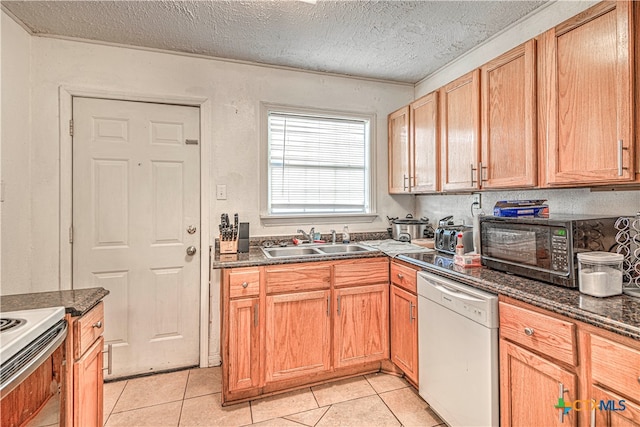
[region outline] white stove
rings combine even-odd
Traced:
[[[33,371],[60,345],[66,336],[67,329],[64,306],[47,308],[5,312],[0,313],[0,395],[4,396],[14,388]]]

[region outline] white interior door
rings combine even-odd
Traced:
[[[113,377],[197,365],[199,361],[200,253],[189,254],[188,247],[200,252],[199,109],[195,107],[73,97],[73,289],[101,286],[111,291],[105,300],[105,344],[113,344]]]

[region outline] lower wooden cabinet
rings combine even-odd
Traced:
[[[260,349],[259,308],[259,298],[245,298],[229,301],[229,311],[228,378],[228,388],[231,392],[257,387],[260,383]]]
[[[334,328],[335,367],[340,368],[368,362],[387,359],[389,355],[388,332],[388,297],[389,287],[388,283],[384,284],[344,288],[335,290],[336,300],[336,306]]]
[[[269,266],[226,269],[222,270],[222,342],[223,404],[248,400],[257,396],[320,382],[346,375],[379,371],[382,361],[389,358],[388,325],[389,263],[386,257],[364,259],[298,263]]]
[[[576,411],[570,411],[565,415],[560,416],[561,410],[553,407],[558,404],[562,392],[563,401],[570,403],[576,400],[578,395],[577,384],[577,375],[527,350],[502,339],[500,345],[500,396],[501,426],[577,426]]]
[[[594,401],[593,416],[593,422],[589,424],[593,427],[612,427],[617,426],[632,427],[636,427],[640,426],[640,405],[632,402],[629,398],[603,389],[597,386],[592,386],[590,396]]]
[[[408,379],[412,381],[414,384],[418,384],[418,335],[417,312],[417,296],[404,290],[398,286],[392,285],[390,293],[390,309],[391,341],[390,345],[391,355],[391,361],[403,371]]]
[[[330,342],[331,328],[329,308],[330,290],[315,291],[266,296],[266,382],[272,382],[286,380],[330,370]]]
[[[73,364],[74,378],[74,382],[73,386],[74,392],[74,412],[73,416],[74,422],[74,426],[103,426],[103,353],[104,339],[101,335],[89,350],[78,360]]]

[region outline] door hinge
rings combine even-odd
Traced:
[[[69,243],[73,243],[73,227],[70,227],[69,230]]]
[[[74,136],[74,123],[72,118],[70,121],[69,119],[69,132],[70,136]]]

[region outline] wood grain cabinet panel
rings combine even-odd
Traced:
[[[482,121],[481,158],[478,166],[482,189],[500,188],[519,188],[532,187],[537,184],[536,87],[535,40],[531,40],[500,56],[481,67]]]
[[[388,323],[389,284],[361,286],[339,289],[335,290],[336,312],[334,323],[334,343],[335,351],[334,364],[336,368],[345,367],[389,358]]]
[[[400,264],[396,262],[392,262],[390,266],[390,279],[391,283],[400,287],[411,293],[416,294],[417,292],[417,273],[415,269],[411,267]]]
[[[104,338],[100,336],[89,350],[78,360],[73,365],[73,385],[74,391],[73,396],[74,408],[73,415],[74,425],[80,427],[102,427],[103,423],[103,353]]]
[[[623,396],[611,392],[593,385],[590,393],[591,399],[595,400],[598,409],[594,411],[594,423],[589,424],[592,427],[640,427],[640,405],[633,403]],[[600,410],[600,402],[605,402],[605,405],[614,405],[609,407],[617,410]]]
[[[391,361],[402,370],[405,374],[414,384],[418,385],[418,335],[417,312],[417,296],[392,284],[390,294],[390,321],[391,329],[390,333],[391,339],[390,347]]]
[[[266,383],[275,382],[327,371],[331,368],[330,354],[330,341],[331,327],[329,306],[330,296],[330,290],[293,293],[278,295],[270,295],[266,297]]]
[[[443,191],[475,190],[479,188],[477,166],[479,159],[480,121],[480,70],[475,70],[442,87],[439,94],[440,108],[441,151],[440,149],[441,187]]]
[[[409,145],[409,106],[406,106],[392,113],[388,117],[388,192],[391,194],[400,194],[410,192]]]
[[[562,396],[566,402],[574,402],[578,397],[578,384],[577,375],[529,351],[502,339],[500,345],[500,402],[501,420],[500,425],[504,427],[514,426],[577,426],[578,418],[575,411],[571,411],[564,417],[564,421],[560,420],[560,410],[553,407],[559,401],[561,385],[565,391]]]
[[[415,193],[427,193],[439,191],[439,165],[438,158],[440,141],[438,115],[438,92],[433,92],[422,97],[410,104],[410,142],[409,147],[410,181],[410,192]]]
[[[356,261],[338,262],[334,265],[334,286],[337,287],[365,285],[370,284],[388,283],[389,277],[389,260],[385,257],[379,258],[354,260]]]
[[[552,186],[629,182],[635,179],[635,158],[632,122],[633,100],[632,81],[633,75],[632,2],[621,1],[617,2],[602,2],[539,36],[539,125],[543,155],[546,160],[544,177],[547,185]]]
[[[229,301],[229,325],[228,348],[228,371],[229,379],[228,391],[235,392],[260,386],[260,348],[261,344],[260,335],[259,298],[244,298],[235,300]]]

